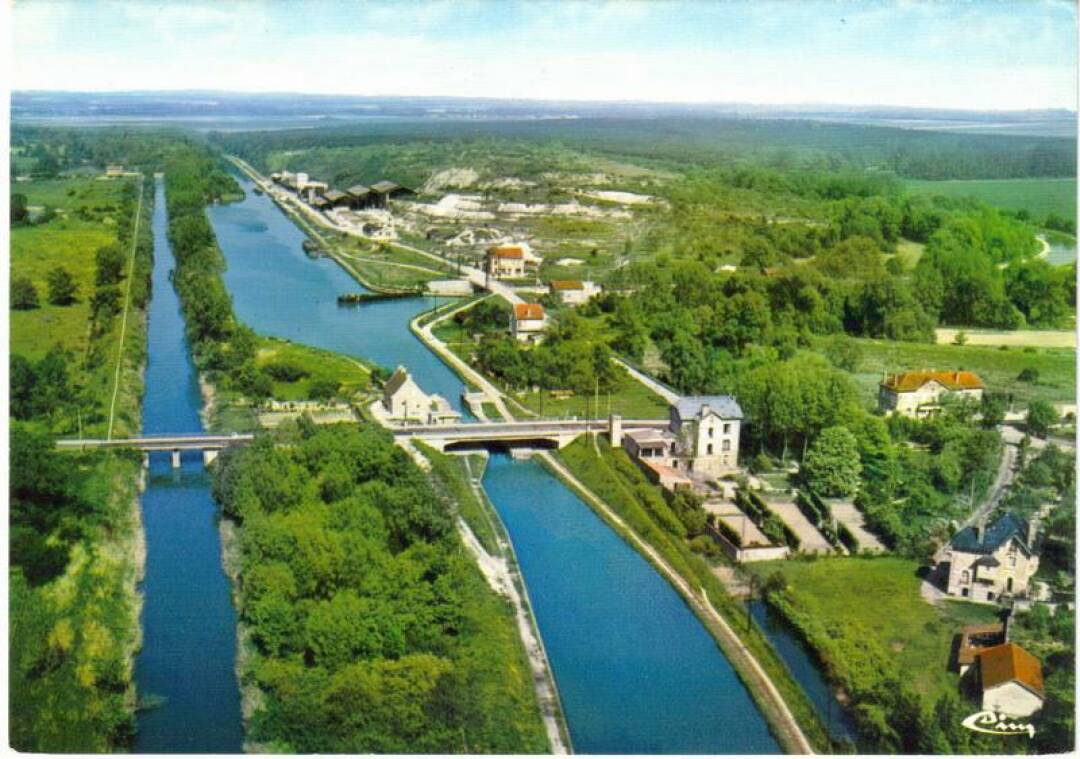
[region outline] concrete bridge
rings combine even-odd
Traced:
[[[172,464],[175,469],[180,467],[181,451],[202,451],[204,463],[209,464],[214,460],[220,450],[233,445],[247,444],[255,438],[253,434],[214,435],[210,434],[193,433],[189,434],[162,435],[120,439],[87,439],[77,440],[65,439],[56,441],[57,448],[64,450],[84,450],[104,448],[134,448],[142,451],[147,455],[151,452],[169,451],[172,455]]]
[[[668,420],[623,420],[616,416],[606,420],[551,420],[505,421],[440,425],[396,425],[389,428],[397,440],[418,439],[443,452],[449,447],[459,447],[489,443],[536,444],[560,448],[564,447],[586,432],[604,431],[610,433],[616,442],[620,441],[623,432],[633,429],[659,429],[668,427]]]

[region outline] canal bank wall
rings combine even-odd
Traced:
[[[649,542],[642,538],[609,506],[572,474],[568,468],[545,450],[536,454],[545,467],[576,493],[621,537],[639,552],[678,592],[717,641],[767,719],[786,752],[794,754],[815,754],[814,749],[780,693],[752,653],[712,604],[703,587],[699,595],[690,585],[687,579],[677,572]]]

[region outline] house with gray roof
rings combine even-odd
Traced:
[[[669,427],[664,430],[648,430],[627,432],[623,441],[628,454],[641,464],[655,465],[712,477],[718,477],[737,469],[740,432],[743,415],[738,403],[732,396],[690,396],[681,398],[669,407]]]
[[[950,595],[972,601],[993,603],[1027,594],[1029,584],[1038,569],[1039,558],[1034,546],[1038,533],[1036,521],[1028,522],[1010,511],[988,525],[982,521],[956,532],[941,556],[940,576],[947,578],[945,591]]]

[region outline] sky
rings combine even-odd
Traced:
[[[92,91],[197,89],[370,95],[453,96],[533,99],[721,103],[886,105],[992,110],[1077,108],[1077,10],[1066,0],[817,1],[629,0],[563,1],[467,0],[386,3],[320,0],[208,2],[13,0],[13,89]]]

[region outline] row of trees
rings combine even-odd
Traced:
[[[267,698],[251,722],[251,738],[286,751],[351,753],[424,752],[524,753],[548,750],[536,703],[509,609],[490,592],[459,539],[444,502],[412,462],[379,427],[347,425],[318,428],[306,420],[282,439],[262,437],[249,447],[224,453],[215,472],[214,492],[226,516],[242,524],[238,611],[259,650],[248,671]]]

